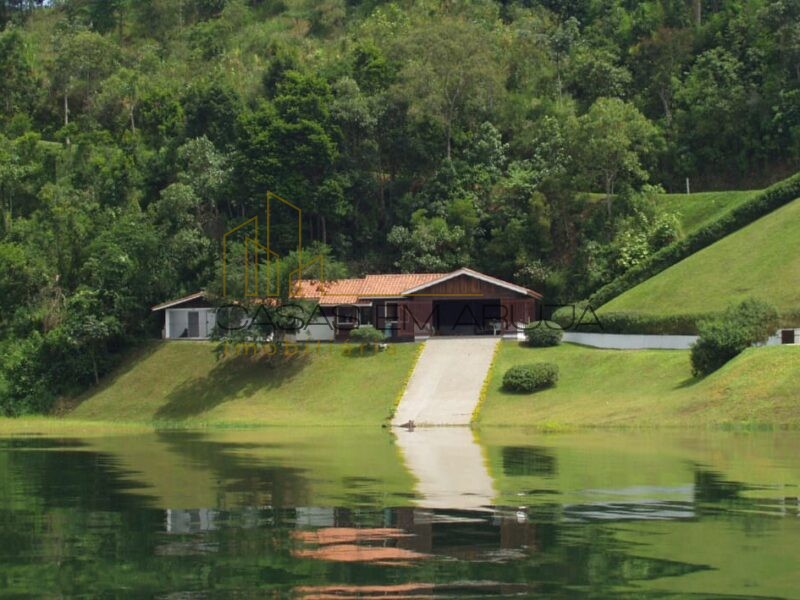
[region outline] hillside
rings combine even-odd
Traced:
[[[774,304],[783,312],[797,312],[800,308],[800,290],[797,285],[800,280],[800,229],[797,225],[800,220],[800,198],[705,248],[624,293],[601,307],[599,312],[634,312],[642,314],[665,315],[703,313],[718,311],[749,296],[759,297]]]
[[[311,347],[309,353],[276,364],[268,359],[232,358],[218,362],[213,352],[213,344],[197,342],[157,342],[130,358],[104,381],[98,389],[90,390],[80,404],[68,415],[69,419],[136,422],[191,425],[376,425],[388,418],[416,357],[417,345],[393,345],[385,353],[349,355],[344,345]]]
[[[780,346],[749,349],[715,373],[703,379],[692,379],[688,351],[628,351],[600,350],[568,344],[552,348],[531,348],[507,341],[502,346],[493,368],[487,394],[478,419],[478,425],[585,426],[702,426],[734,423],[800,425],[800,408],[796,396],[796,382],[800,374],[800,347]],[[511,365],[548,360],[559,365],[560,377],[556,387],[529,395],[511,394],[501,391],[502,375]]]
[[[706,192],[687,194],[667,194],[659,195],[657,199],[658,204],[668,212],[676,215],[680,222],[682,229],[685,234],[691,233],[703,226],[708,224],[753,197],[758,191],[726,191],[724,192]]]
[[[285,256],[300,246],[324,258],[327,275],[341,277],[386,272],[448,272],[464,266],[540,291],[551,300],[591,299],[597,307],[723,235],[718,228],[682,245],[671,225],[638,202],[657,186],[680,192],[688,176],[695,191],[771,187],[800,161],[800,122],[793,104],[798,76],[784,44],[799,16],[778,2],[714,3],[662,1],[605,2],[422,2],[182,0],[33,0],[0,3],[0,407],[6,416],[50,412],[57,399],[92,387],[132,349],[131,342],[159,335],[149,306],[202,289],[245,297],[245,274],[226,270],[222,236],[265,211],[265,194],[271,190],[304,212],[295,236],[295,210],[269,212],[278,254]],[[736,229],[758,216],[742,204],[744,192],[664,197],[663,204],[680,215],[684,233],[699,233],[737,212]],[[249,243],[236,235],[228,241],[241,253]],[[758,60],[749,60],[741,40],[757,49]],[[776,207],[765,200],[753,209]]]

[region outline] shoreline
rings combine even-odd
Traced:
[[[136,353],[66,413],[0,418],[0,437],[26,435],[119,435],[172,430],[218,431],[228,429],[386,429],[419,355],[419,344],[399,345],[393,352],[355,357],[331,351],[277,367],[273,364],[243,358],[215,361],[210,345],[155,343],[144,352]],[[800,429],[800,406],[795,399],[793,382],[800,376],[799,348],[779,346],[750,349],[707,378],[691,378],[688,350],[605,350],[570,344],[549,348],[530,348],[511,341],[501,342],[484,383],[481,401],[471,427],[476,431],[524,428],[540,434],[605,430],[697,430],[771,431]],[[556,387],[531,394],[510,394],[501,389],[502,374],[512,365],[541,361],[554,362],[562,373]]]

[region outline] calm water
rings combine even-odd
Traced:
[[[800,435],[795,433],[591,433],[551,435],[508,429],[473,434],[465,429],[393,434],[384,430],[278,430],[163,433],[109,437],[64,438],[22,437],[0,439],[0,596],[209,597],[459,597],[800,598]]]

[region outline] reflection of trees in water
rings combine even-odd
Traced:
[[[60,593],[64,594],[85,593],[87,581],[92,581],[91,587],[96,590],[107,589],[116,576],[134,586],[137,576],[125,574],[123,564],[135,557],[151,556],[156,546],[155,534],[163,527],[163,512],[147,508],[150,500],[140,492],[146,485],[134,479],[131,472],[121,469],[113,455],[88,451],[79,440],[4,440],[0,442],[0,481],[9,504],[4,503],[0,512],[0,572],[7,592],[34,595]]]
[[[504,474],[508,476],[554,476],[557,471],[557,460],[551,449],[532,446],[503,446],[502,451],[502,464]]]
[[[741,483],[725,480],[721,474],[697,466],[694,472],[694,500],[696,504],[703,504],[728,503],[732,501],[741,501],[739,494],[747,488]]]
[[[160,432],[158,438],[169,450],[184,457],[199,467],[215,474],[218,484],[219,506],[225,507],[225,494],[235,494],[237,506],[300,506],[309,504],[310,495],[307,482],[301,469],[285,467],[266,460],[255,459],[250,456],[243,455],[241,451],[254,447],[250,444],[239,444],[234,442],[214,440],[204,433],[192,432]],[[269,444],[259,443],[256,448],[268,448]]]
[[[148,499],[141,494],[148,487],[145,483],[135,479],[135,474],[120,467],[120,463],[112,454],[87,451],[87,446],[82,441],[74,439],[12,439],[0,440],[0,451],[6,458],[6,472],[3,483],[6,493],[17,494],[27,508],[38,506],[50,508],[67,507],[103,511],[144,507]]]

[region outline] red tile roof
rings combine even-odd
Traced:
[[[364,278],[344,279],[321,282],[314,280],[305,280],[300,282],[299,290],[295,293],[295,298],[318,299],[321,305],[355,304],[360,299],[401,296],[405,290],[437,280],[447,275],[440,273],[433,273],[427,274],[415,273],[413,274],[386,274],[368,275]]]
[[[435,282],[444,281],[463,275],[481,280],[536,298],[541,298],[541,293],[465,268],[448,273],[375,274],[359,278],[344,279],[321,282],[314,280],[305,280],[300,282],[298,291],[294,294],[294,298],[315,299],[322,305],[331,306],[345,304],[357,304],[360,299],[365,301],[376,298],[414,295]]]

